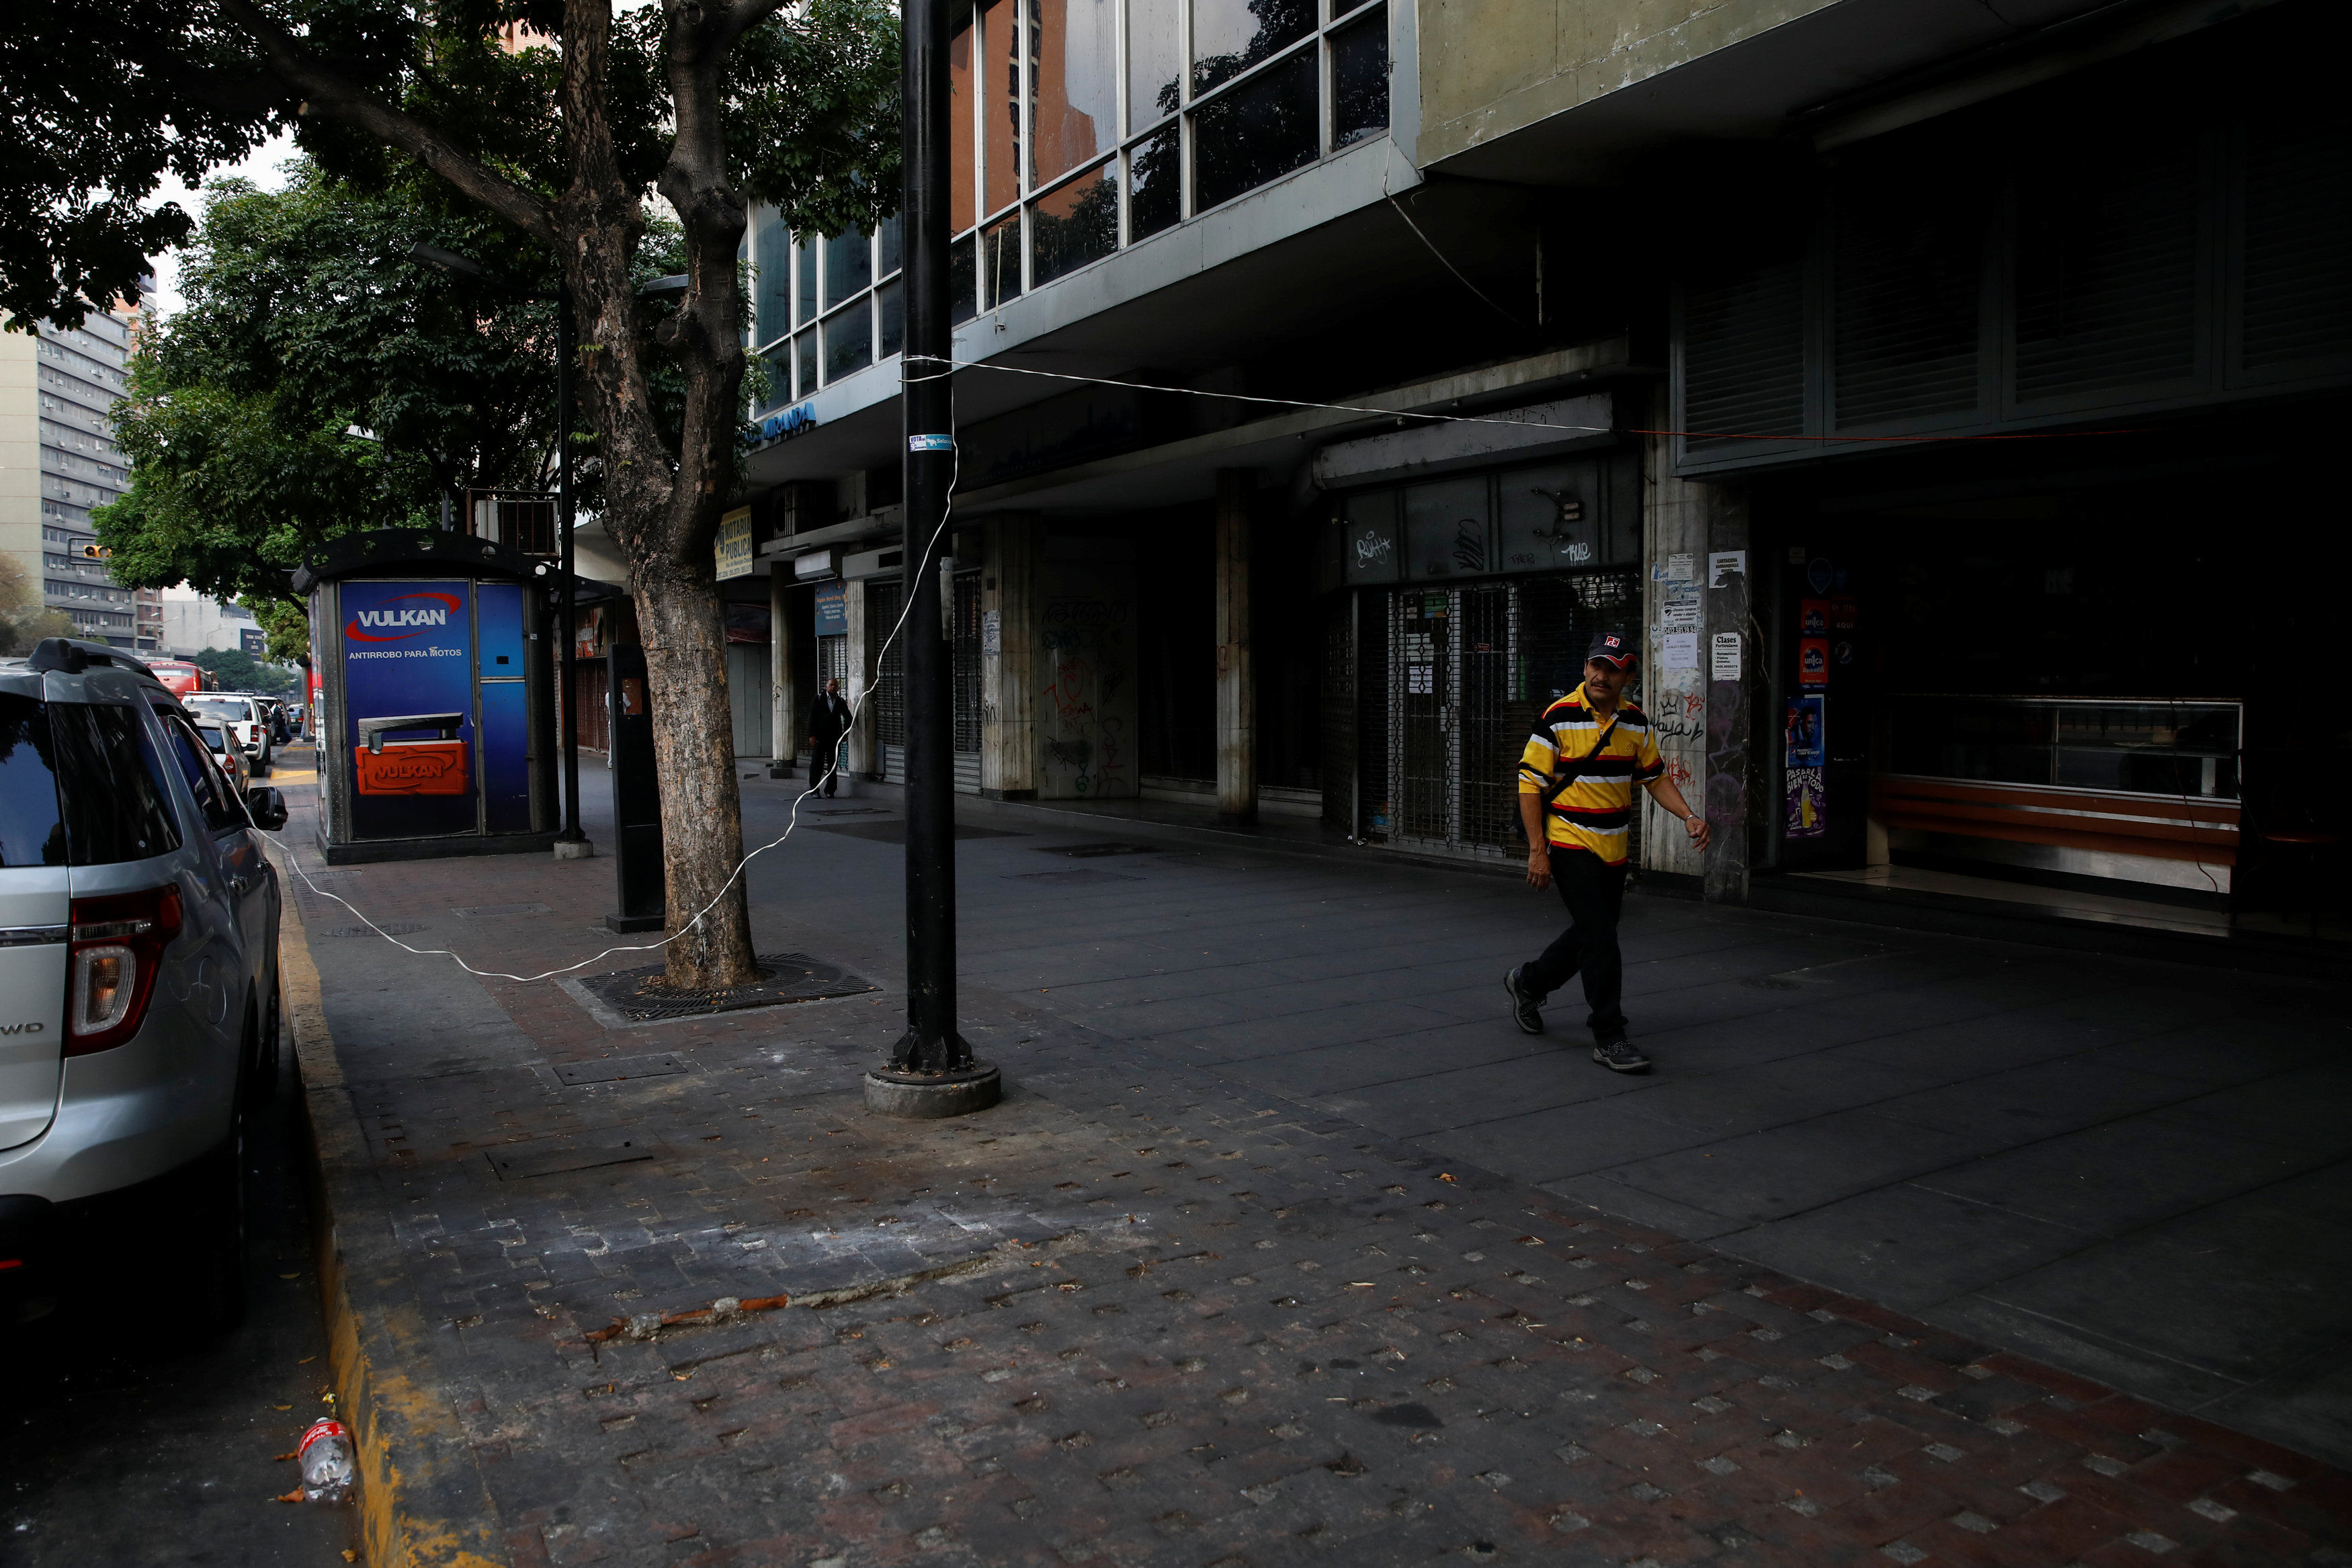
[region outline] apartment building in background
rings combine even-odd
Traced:
[[[139,322],[136,311],[93,311],[78,329],[44,328],[37,338],[20,332],[0,332],[0,547],[38,588],[43,607],[70,616],[79,636],[151,653],[162,648],[163,609],[160,592],[118,588],[105,560],[97,557],[91,510],[119,497],[128,483],[127,465],[113,442],[110,409],[125,391],[127,364]]]

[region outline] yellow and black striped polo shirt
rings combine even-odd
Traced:
[[[1664,767],[1653,731],[1640,707],[1621,699],[1605,749],[1586,764],[1609,721],[1593,715],[1580,686],[1548,707],[1524,749],[1518,771],[1520,794],[1541,796],[1559,771],[1562,757],[1581,768],[1577,781],[1554,799],[1547,814],[1547,835],[1550,844],[1586,850],[1609,865],[1626,862],[1633,786],[1662,777]]]

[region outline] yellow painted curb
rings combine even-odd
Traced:
[[[435,1391],[413,1378],[406,1369],[427,1355],[429,1328],[411,1307],[396,1306],[371,1315],[355,1306],[339,1232],[330,1171],[366,1172],[365,1139],[344,1091],[344,1076],[323,1011],[322,987],[288,874],[281,872],[283,918],[279,948],[282,1006],[294,1049],[312,1156],[309,1171],[315,1253],[327,1322],[331,1375],[341,1419],[352,1431],[359,1471],[357,1496],[365,1562],[373,1568],[508,1568],[502,1531],[458,1414]]]

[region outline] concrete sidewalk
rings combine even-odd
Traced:
[[[1578,1030],[1530,1041],[1502,1014],[1499,969],[1541,945],[1557,907],[1488,875],[1234,849],[1095,852],[1062,826],[997,811],[961,846],[967,1018],[1015,1086],[1005,1108],[958,1124],[909,1128],[859,1114],[856,1074],[899,1030],[897,852],[882,803],[840,800],[751,873],[762,951],[804,951],[881,982],[874,998],[608,1030],[561,986],[481,981],[390,947],[314,893],[298,895],[340,1075],[313,1104],[347,1118],[336,1220],[354,1313],[404,1324],[402,1373],[456,1413],[438,1441],[514,1562],[886,1562],[960,1552],[982,1561],[1408,1562],[1439,1552],[1601,1562],[2126,1562],[2179,1547],[2215,1562],[2342,1563],[2352,1491],[2313,1456],[2343,1457],[2344,998],[2336,992],[1634,899],[1629,921],[1635,1027],[1661,1070],[1630,1083],[1591,1065]],[[525,974],[604,947],[610,863],[529,860],[367,866],[319,881],[410,936]],[[779,831],[790,785],[746,782],[749,836]]]

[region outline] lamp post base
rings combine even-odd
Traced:
[[[553,858],[559,861],[583,860],[594,857],[594,843],[583,836],[573,840],[557,839],[552,846]]]
[[[995,1065],[976,1059],[969,1069],[936,1073],[908,1072],[881,1068],[866,1073],[864,1084],[865,1104],[869,1113],[903,1119],[942,1119],[973,1113],[998,1104],[1002,1095],[1002,1074]]]

